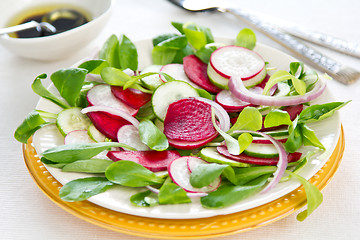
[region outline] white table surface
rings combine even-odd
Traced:
[[[46,197],[36,185],[28,172],[23,160],[21,145],[13,139],[14,130],[34,107],[39,97],[31,91],[31,83],[38,74],[45,73],[50,74],[58,69],[67,67],[93,52],[96,46],[100,46],[109,35],[124,33],[134,41],[156,36],[162,33],[174,31],[169,21],[194,21],[201,25],[210,26],[215,36],[235,37],[239,30],[248,26],[230,16],[219,13],[201,13],[195,14],[181,10],[164,0],[139,0],[133,1],[117,0],[115,10],[106,28],[92,44],[67,59],[55,62],[40,62],[19,58],[0,46],[0,165],[0,215],[0,239],[7,239],[116,239],[144,239],[139,237],[114,232],[95,226],[76,217],[63,210]],[[220,240],[231,239],[278,239],[359,239],[360,219],[360,180],[359,143],[360,129],[358,125],[360,108],[360,81],[350,86],[345,86],[335,81],[330,81],[328,85],[339,101],[354,100],[340,112],[345,133],[346,145],[342,163],[329,185],[323,190],[324,200],[321,206],[304,222],[298,222],[295,214],[264,227],[244,233],[216,238]],[[360,2],[355,0],[288,1],[282,0],[259,0],[255,1],[234,1],[246,8],[262,13],[270,15],[339,37],[360,43],[360,13]],[[360,60],[322,49],[326,54],[360,70]],[[258,32],[258,41],[282,50],[279,46]]]

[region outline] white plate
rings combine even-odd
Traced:
[[[187,219],[200,218],[232,213],[257,207],[281,197],[297,188],[300,184],[294,180],[278,184],[275,188],[265,194],[258,194],[237,203],[224,209],[206,209],[202,207],[198,199],[193,199],[192,204],[164,205],[145,208],[133,206],[129,200],[130,196],[142,189],[117,186],[101,194],[90,198],[89,201],[106,208],[124,213],[145,217],[173,219]],[[337,141],[339,137],[341,124],[339,114],[335,113],[332,117],[324,120],[318,123],[311,124],[311,128],[315,130],[316,134],[327,150],[314,158],[301,170],[300,175],[307,179],[313,176],[326,162],[335,148]],[[270,62],[269,67],[275,67],[279,70],[289,70],[289,62],[298,61],[290,56],[268,46],[257,44],[256,51],[263,56],[264,60]],[[33,141],[36,142],[36,150],[39,155],[46,149],[53,147],[63,142],[63,137],[60,135],[55,127],[50,127],[36,133]],[[151,64],[151,54],[152,44],[151,40],[136,41],[139,57],[139,70]],[[47,167],[48,170],[62,185],[74,179],[91,176],[90,174],[74,173],[63,172],[58,168]],[[36,108],[56,113],[62,109],[45,99],[40,99]],[[323,95],[313,103],[322,103],[334,101],[334,97],[326,90]],[[216,39],[220,42],[231,44],[231,41],[227,39]],[[307,152],[306,147],[301,150]],[[55,90],[53,86],[51,89]]]

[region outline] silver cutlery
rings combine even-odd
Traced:
[[[7,34],[17,32],[24,30],[35,28],[39,31],[44,30],[50,32],[56,32],[56,28],[52,25],[46,22],[43,22],[39,23],[35,21],[31,21],[29,22],[28,22],[14,26],[9,27],[0,29],[0,35],[5,34]]]
[[[186,10],[194,12],[203,11],[209,11],[216,10],[225,13],[230,13],[236,17],[283,46],[298,58],[306,62],[310,65],[320,70],[325,72],[336,80],[344,84],[349,84],[353,83],[360,78],[360,72],[350,67],[344,65],[326,56],[320,52],[305,44],[279,27],[261,19],[254,14],[252,14],[240,8],[232,6],[227,2],[220,0],[168,0],[176,5],[181,7]],[[322,40],[316,43],[320,44],[327,41]],[[303,35],[303,40],[309,40]],[[335,46],[331,48],[338,50]]]

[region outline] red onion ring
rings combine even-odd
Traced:
[[[220,126],[221,129],[225,132],[227,132],[230,128],[230,118],[228,114],[224,108],[222,106],[215,102],[211,100],[201,97],[195,97],[195,99],[202,101],[206,103],[207,103],[213,107],[215,111],[215,115],[217,116]]]
[[[308,92],[303,95],[292,96],[272,97],[274,96],[261,95],[255,94],[249,91],[244,85],[241,79],[242,78],[238,76],[234,76],[230,78],[228,85],[229,89],[233,95],[243,101],[251,103],[255,105],[276,106],[284,106],[295,105],[305,103],[317,98],[323,93],[326,87],[326,82],[320,78],[312,90]]]
[[[91,112],[96,112],[100,111],[101,112],[105,112],[114,115],[118,116],[126,120],[132,124],[137,128],[139,127],[139,121],[128,113],[125,112],[111,107],[105,106],[89,106],[91,107],[87,107],[81,110],[81,113],[85,114]]]
[[[272,142],[279,153],[279,159],[277,165],[277,169],[274,173],[272,179],[268,184],[261,192],[261,193],[265,193],[269,191],[271,189],[277,184],[278,184],[280,180],[285,172],[288,163],[287,158],[287,154],[282,144],[278,141],[272,137],[268,135],[261,132],[250,131],[246,130],[243,130],[239,131],[234,131],[234,133],[241,133],[245,132],[258,134],[270,141]]]

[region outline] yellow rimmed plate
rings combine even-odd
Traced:
[[[191,239],[216,237],[238,233],[261,227],[286,217],[306,204],[306,195],[302,186],[281,197],[276,200],[254,208],[243,211],[225,215],[220,215],[206,218],[190,219],[170,219],[153,218],[130,215],[105,208],[88,201],[76,202],[65,202],[61,200],[58,194],[62,185],[50,174],[40,160],[30,140],[27,145],[23,145],[24,158],[28,169],[34,180],[42,191],[53,201],[58,205],[70,213],[86,221],[107,229],[132,235],[152,238],[181,239]],[[309,181],[321,190],[327,185],[337,170],[342,158],[345,146],[343,130],[341,126],[341,132],[334,150],[329,158],[323,166]]]

